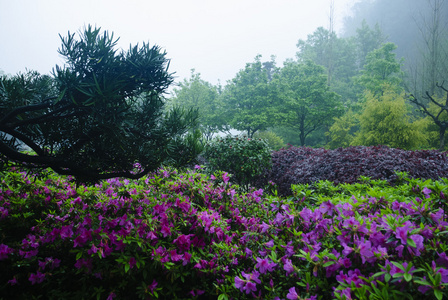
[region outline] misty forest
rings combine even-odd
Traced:
[[[361,0],[354,3],[339,32],[334,31],[336,1],[330,1],[328,23],[296,42],[297,55],[282,62],[258,54],[225,83],[215,85],[201,78],[200,72],[192,68],[190,77],[177,84],[169,68],[170,59],[161,47],[144,43],[117,51],[117,37],[102,28],[86,25],[82,31],[62,36],[58,52],[66,62],[47,75],[32,71],[15,75],[0,75],[0,300],[13,299],[311,299],[448,299],[448,279],[448,1],[444,0]]]
[[[339,37],[331,28],[319,27],[304,40],[297,41],[297,56],[286,61],[280,67],[274,57],[269,59],[257,56],[241,70],[224,86],[215,86],[201,79],[200,74],[193,70],[190,78],[183,81],[175,90],[168,103],[199,107],[201,128],[205,137],[210,138],[215,132],[236,129],[249,136],[267,138],[273,148],[278,149],[286,145],[335,148],[353,145],[384,145],[405,149],[445,149],[445,130],[448,119],[446,108],[448,83],[448,5],[442,1],[378,1],[360,1],[353,8],[351,17],[345,18],[342,33]]]

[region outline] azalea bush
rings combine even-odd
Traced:
[[[329,150],[321,148],[293,147],[277,151],[272,154],[272,168],[266,170],[262,177],[258,179],[257,186],[264,187],[271,181],[278,185],[279,193],[286,196],[292,194],[291,184],[312,184],[321,180],[329,180],[336,184],[343,183],[353,183],[360,182],[361,176],[387,181],[393,185],[398,179],[396,172],[407,172],[411,178],[432,179],[436,180],[441,177],[446,177],[448,173],[448,160],[447,153],[434,150],[426,150],[414,151],[391,148],[384,146],[355,146],[357,147],[340,148],[333,150]]]
[[[78,184],[70,177],[61,177],[49,172],[36,176],[15,170],[1,173],[0,186],[0,298],[7,299],[298,299],[441,299],[448,296],[448,259],[446,197],[448,190],[448,179],[424,180],[412,178],[405,173],[397,173],[398,183],[393,187],[385,180],[376,180],[364,177],[360,183],[335,185],[329,181],[321,181],[314,185],[301,184],[292,186],[293,195],[288,198],[267,194],[261,189],[239,194],[232,185],[227,172],[216,172],[212,177],[202,174],[200,165],[193,170],[181,173],[173,169],[162,169],[138,180],[110,179],[89,187]]]
[[[266,140],[259,138],[248,138],[245,136],[228,136],[224,137],[219,137],[209,143],[205,147],[204,156],[207,160],[209,169],[213,171],[221,170],[229,172],[232,176],[230,180],[246,189],[266,170],[270,168],[271,164],[271,151]]]

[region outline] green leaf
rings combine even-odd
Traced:
[[[407,245],[411,247],[415,248],[417,247],[415,243],[411,238],[407,238]]]
[[[437,289],[435,289],[434,292],[435,297],[439,300],[442,300],[443,299],[443,295],[442,291],[441,291]]]
[[[330,261],[326,262],[323,266],[323,267],[327,267],[336,263],[335,261]]]
[[[405,273],[403,276],[406,281],[408,282],[412,280],[412,275],[408,273]]]

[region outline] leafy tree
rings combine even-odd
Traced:
[[[409,114],[408,108],[406,104],[404,93],[397,93],[393,87],[389,88],[386,87],[382,95],[375,95],[371,92],[367,92],[366,97],[365,107],[359,118],[360,129],[357,133],[355,138],[352,143],[354,145],[363,145],[367,146],[386,145],[393,148],[412,149],[420,148],[427,145],[427,139],[423,133],[423,129],[419,127],[419,123],[412,123]]]
[[[174,98],[173,96],[169,101],[170,105],[197,109],[199,113],[199,124],[201,131],[206,139],[206,140],[210,140],[216,132],[223,130],[224,125],[222,119],[222,105],[219,101],[220,92],[218,87],[214,86],[200,77],[200,73],[195,73],[194,68],[191,73],[191,77],[187,80],[187,79],[180,83],[178,88],[173,89]]]
[[[403,89],[400,86],[402,79],[401,62],[397,61],[394,50],[398,47],[392,43],[386,43],[380,48],[374,50],[367,55],[366,62],[359,78],[358,79],[358,83],[366,89],[374,94],[374,95],[381,94],[386,87],[390,88],[393,87],[398,92]]]
[[[353,39],[346,39],[338,38],[335,33],[320,27],[312,34],[307,36],[307,40],[300,40],[297,44],[298,50],[297,55],[298,61],[305,63],[308,59],[319,65],[324,66],[327,74],[327,83],[331,90],[341,95],[344,102],[354,102],[356,95],[353,90],[352,78],[356,75],[358,71],[356,51],[356,45]]]
[[[185,134],[197,119],[196,111],[175,109],[167,113],[163,110],[165,103],[163,94],[174,79],[167,69],[169,61],[160,47],[147,44],[132,47],[127,51],[118,52],[116,48],[117,39],[107,32],[101,33],[99,28],[88,27],[79,34],[79,39],[69,32],[66,38],[61,37],[62,45],[58,52],[66,59],[65,67],[56,66],[51,77],[32,73],[10,77],[2,76],[0,80],[0,153],[9,160],[23,164],[27,167],[45,168],[49,167],[61,174],[72,174],[82,181],[94,181],[105,178],[120,177],[138,178],[157,168],[162,164],[174,164],[187,163],[196,156],[196,139],[193,135],[185,139]],[[24,146],[30,148],[32,152],[21,152]],[[140,168],[134,169],[136,163],[140,163]]]
[[[430,102],[428,103],[425,101],[420,100],[413,95],[412,94],[409,100],[420,108],[423,113],[432,119],[433,123],[438,127],[439,139],[439,150],[443,151],[445,147],[445,134],[448,127],[448,88],[445,88],[442,83],[441,85],[437,84],[440,89],[447,93],[446,96],[446,100],[438,99],[430,95],[427,91],[426,95]]]
[[[328,126],[333,122],[333,118],[339,115],[342,111],[342,107],[339,95],[333,92],[330,92],[327,83],[327,79],[324,68],[310,61],[303,63],[288,61],[281,70],[276,82],[279,87],[279,91],[282,99],[282,125],[294,128],[297,132],[300,138],[301,147],[305,145],[307,136],[311,133],[324,126]]]
[[[275,109],[276,95],[275,87],[270,80],[276,71],[274,58],[267,64],[261,62],[261,55],[257,55],[253,63],[247,63],[244,69],[237,73],[236,77],[227,84],[223,93],[224,103],[224,107],[228,122],[232,128],[247,132],[248,137],[252,138],[254,133],[260,130],[264,130],[276,123],[277,118]]]
[[[385,41],[385,38],[377,22],[372,30],[364,18],[360,27],[356,29],[356,36],[355,40],[357,45],[359,65],[360,68],[362,68],[366,62],[367,55],[371,52],[377,49],[381,48],[381,47]]]

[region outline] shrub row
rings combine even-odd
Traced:
[[[411,178],[436,179],[448,176],[448,162],[447,153],[434,150],[427,150],[413,151],[390,148],[386,146],[355,146],[357,147],[340,148],[333,150],[327,150],[322,148],[292,147],[272,153],[272,169],[266,171],[256,185],[265,186],[270,180],[278,185],[279,193],[283,195],[291,195],[291,184],[311,184],[321,180],[328,180],[336,183],[352,183],[359,182],[361,176],[377,179],[386,180],[393,185],[398,178],[395,172],[407,172]]]
[[[426,181],[406,179],[409,184],[392,187],[381,181],[352,185],[343,184],[331,191],[324,182],[310,195],[305,186],[295,188],[303,197],[282,198],[263,195],[262,189],[241,195],[230,185],[227,173],[217,173],[210,179],[195,171],[184,173],[164,169],[138,181],[111,179],[90,187],[75,184],[71,179],[48,174],[39,178],[18,172],[3,173],[0,183],[0,299],[279,299],[413,299],[441,299],[448,296],[448,279],[446,195],[448,191],[448,180]]]

